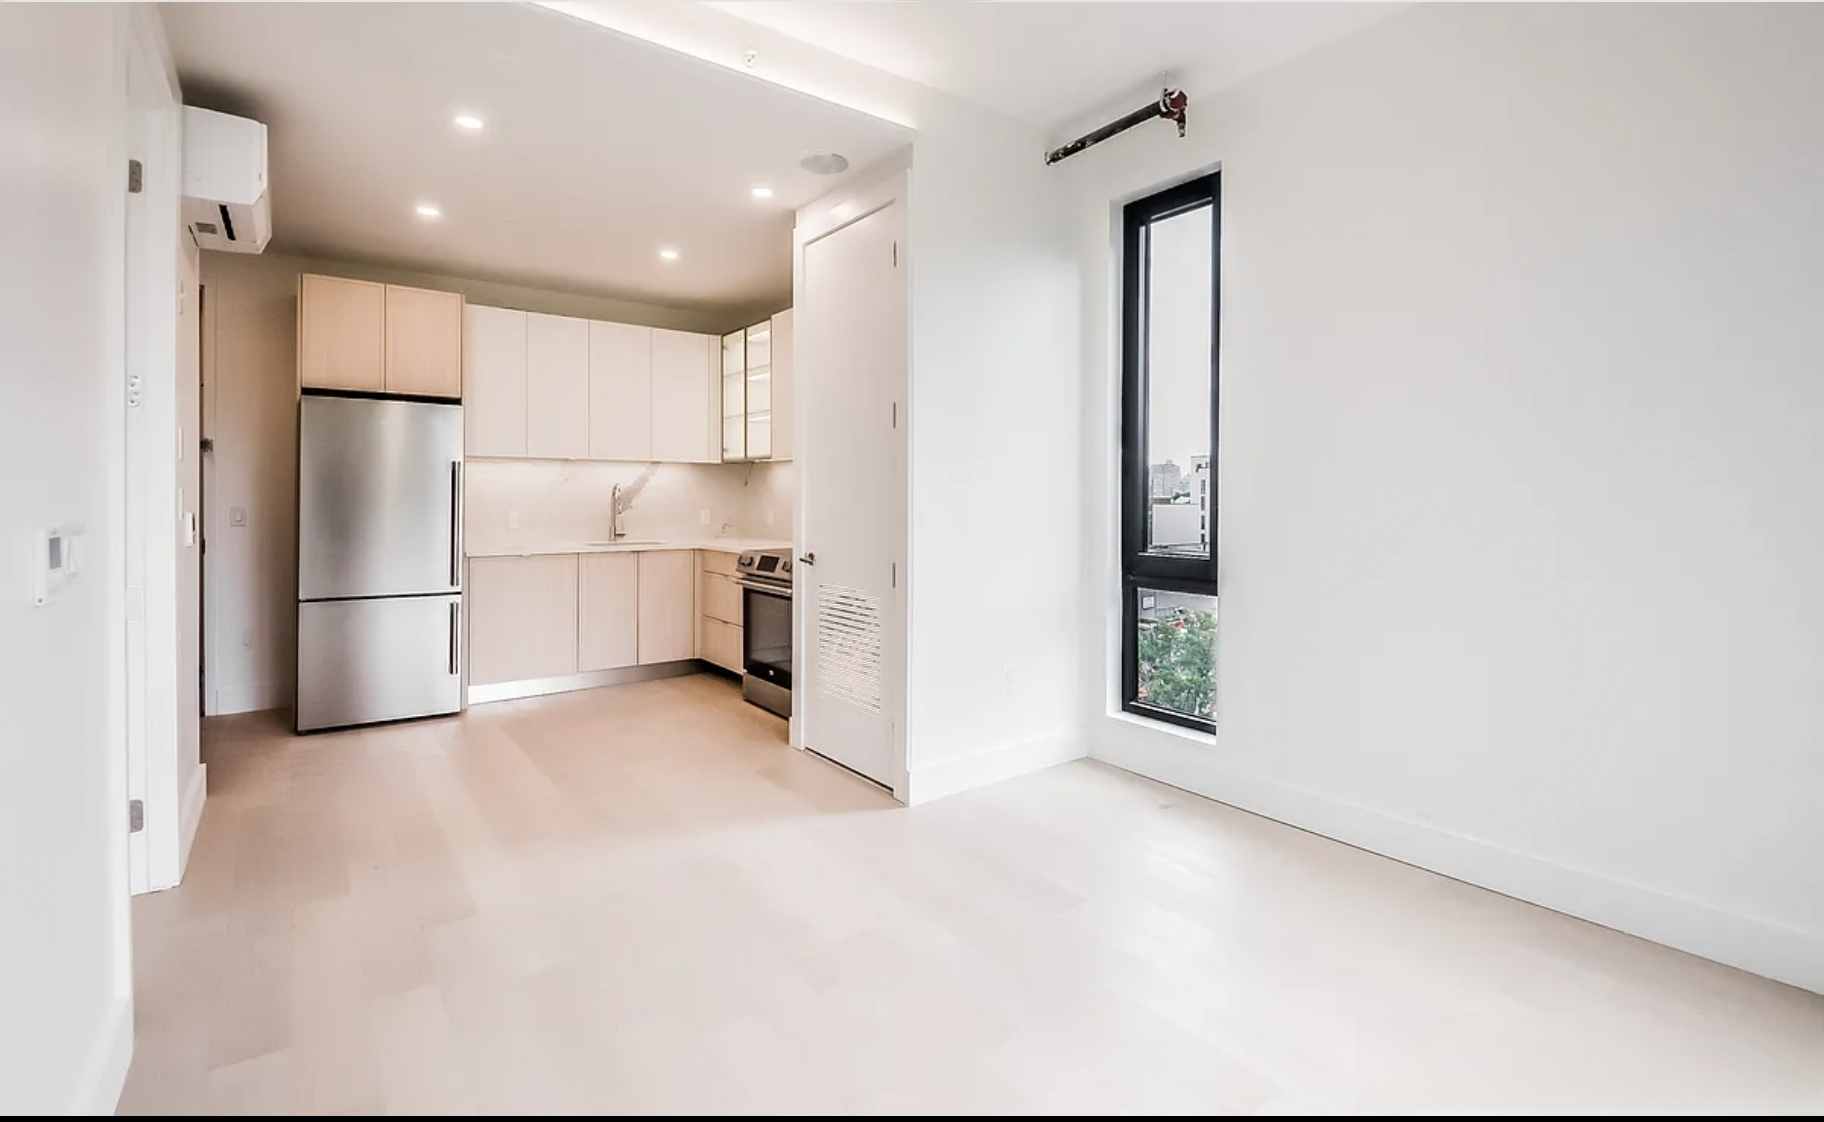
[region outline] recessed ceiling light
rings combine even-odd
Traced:
[[[680,255],[676,249],[668,248],[661,248],[658,252],[658,256],[663,260],[670,262],[678,260]]]
[[[800,162],[801,167],[814,174],[823,175],[835,175],[847,170],[850,164],[847,158],[837,153],[813,153],[803,158]]]
[[[484,127],[484,120],[478,116],[470,114],[460,114],[454,117],[454,123],[463,130],[478,131]]]
[[[750,189],[750,195],[755,199],[762,200],[771,198],[774,192],[770,187],[762,186],[756,186]]]
[[[431,204],[420,204],[414,209],[420,217],[428,219],[435,219],[441,217],[441,211],[439,207]]]

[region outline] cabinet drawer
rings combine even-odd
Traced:
[[[699,596],[701,611],[704,616],[738,626],[742,623],[741,611],[742,607],[741,590],[732,578],[706,570],[701,576]]]
[[[736,562],[739,554],[723,551],[699,550],[699,556],[703,572],[714,573],[732,578],[736,573]]]
[[[700,620],[700,657],[709,662],[724,669],[737,673],[741,673],[742,647],[742,630],[739,626],[706,616]]]

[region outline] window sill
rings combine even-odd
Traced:
[[[1106,714],[1110,719],[1133,729],[1169,736],[1200,747],[1214,747],[1218,743],[1215,732],[1206,732],[1136,714],[1122,708]]]

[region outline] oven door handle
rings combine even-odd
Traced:
[[[741,588],[784,599],[791,599],[793,590],[788,586],[784,587],[752,580],[738,578],[735,582]]]

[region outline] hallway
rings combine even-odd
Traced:
[[[1807,1111],[1824,1107],[1824,999],[1464,885],[1091,763],[1071,764],[913,810],[783,743],[783,723],[744,704],[728,681],[699,676],[477,708],[461,718],[294,739],[272,714],[212,721],[205,732],[212,793],[185,885],[134,901],[139,1041],[121,1112],[1172,1111],[1535,1109]]]

